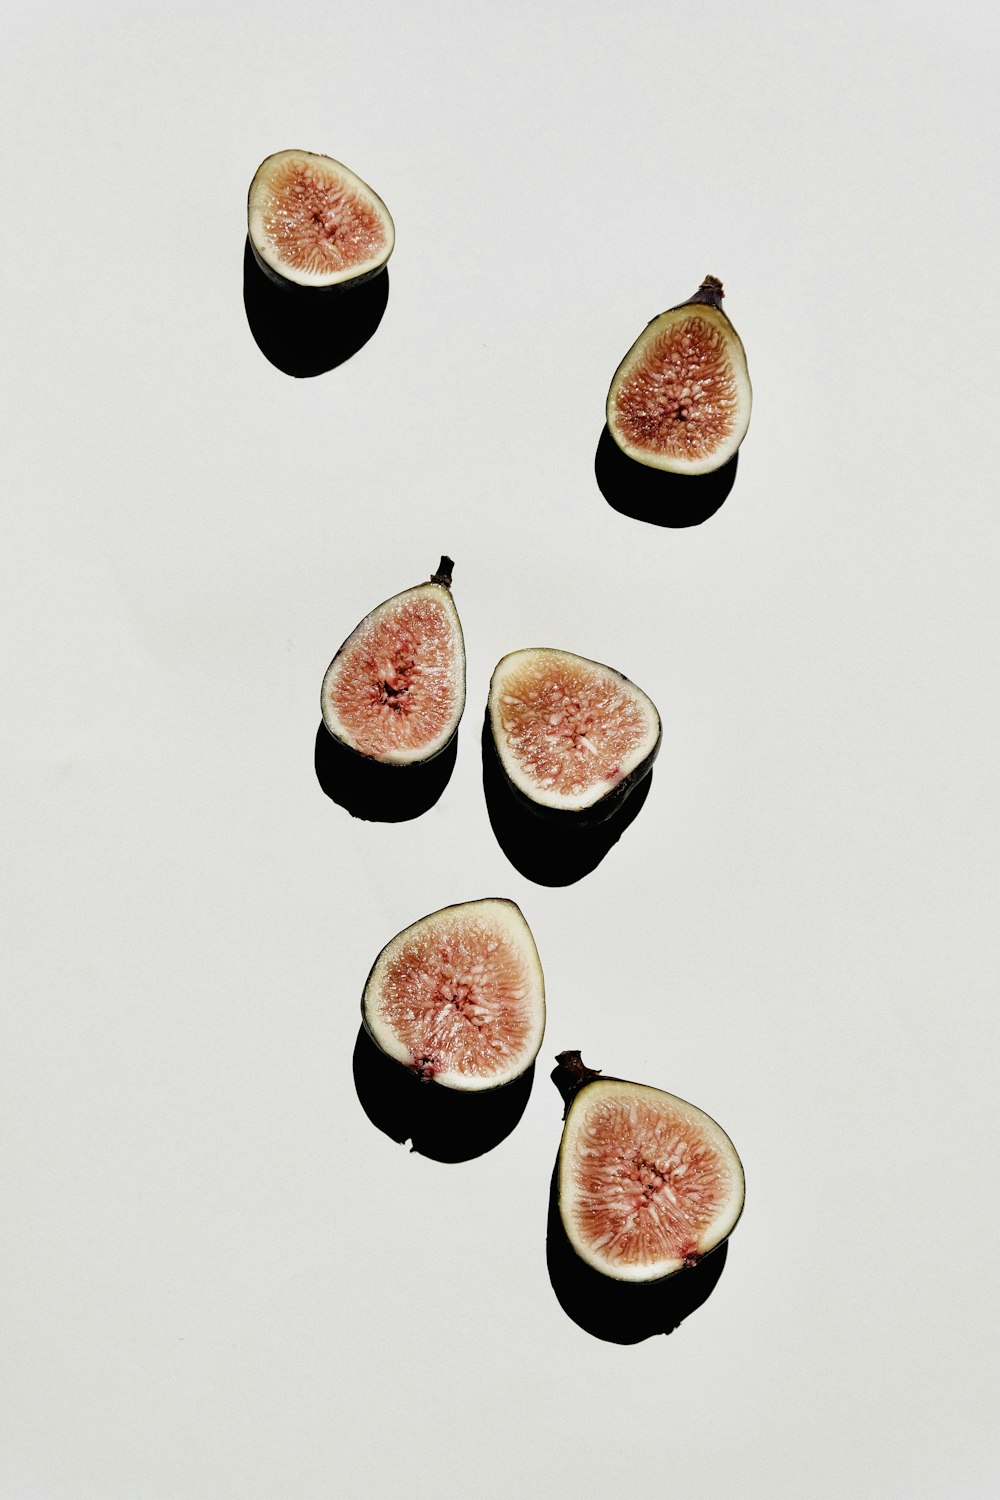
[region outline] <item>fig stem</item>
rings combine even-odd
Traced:
[[[551,1075],[564,1100],[564,1117],[577,1093],[586,1085],[600,1076],[600,1070],[589,1069],[583,1062],[581,1054],[578,1050],[562,1051],[556,1058],[557,1065]]]
[[[437,570],[431,577],[430,581],[444,586],[450,590],[454,565],[453,560],[443,554]]]
[[[721,311],[722,300],[724,295],[723,282],[717,277],[708,273],[704,278],[699,288],[686,305],[698,304],[709,305]]]

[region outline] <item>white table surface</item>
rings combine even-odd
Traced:
[[[4,780],[8,784],[0,1110],[0,1494],[4,1500],[308,1500],[330,1496],[455,1500],[566,1496],[963,1497],[996,1495],[996,775],[996,209],[995,14],[984,6],[838,7],[816,21],[799,5],[604,5],[54,4],[6,19],[4,134]],[[546,1273],[545,1220],[562,1105],[548,1078],[554,1052],[570,1046],[595,1066],[681,1093],[724,1123],[746,1162],[748,1203],[714,1294],[673,1333],[626,1346],[597,1337],[565,1314]],[[523,1120],[494,1151],[454,1165],[409,1152],[371,1124],[351,1082],[361,986],[375,953],[396,930],[436,906],[490,893],[515,898],[532,924],[547,976],[549,1029]],[[503,652],[531,643],[562,646],[620,666],[660,704],[665,744],[642,812],[591,875],[562,888],[538,884],[508,862],[483,804],[479,733],[489,674]],[[353,819],[318,786],[313,761],[321,675],[338,643],[375,602],[427,575],[450,553],[468,650],[469,703],[452,780],[426,815],[397,825]],[[755,410],[731,495],[704,525],[672,530],[617,512],[600,494],[593,466],[610,374],[648,317],[692,292],[706,271],[721,276],[754,379]],[[375,336],[339,369],[295,380],[263,358],[243,311],[244,194],[261,158],[293,144],[341,157],[384,195],[398,226],[387,309]]]

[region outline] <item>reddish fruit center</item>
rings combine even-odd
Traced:
[[[283,262],[297,270],[316,275],[325,275],[349,269],[375,257],[385,246],[386,236],[382,221],[375,209],[333,172],[313,163],[292,157],[276,171],[270,184],[272,198],[265,215],[265,227]]]
[[[540,659],[515,667],[504,677],[498,703],[499,722],[509,750],[524,773],[539,787],[562,795],[581,795],[599,786],[603,791],[621,779],[623,762],[638,748],[647,730],[645,715],[633,694],[608,672]]]
[[[451,620],[443,605],[427,596],[405,601],[378,617],[343,650],[340,671],[330,690],[330,699],[339,721],[360,751],[380,757],[392,751],[417,750],[439,738],[453,716],[455,700],[455,640]]]
[[[473,1077],[485,1077],[505,1071],[521,1054],[533,1034],[531,977],[522,955],[501,926],[467,916],[459,920],[443,919],[414,935],[388,966],[379,1003],[384,1019],[411,1053],[412,1066],[426,1078],[447,1070]]]
[[[696,460],[709,456],[733,431],[737,415],[738,394],[724,334],[714,323],[696,314],[668,326],[650,344],[617,391],[616,414],[619,427],[630,444],[666,456]]]
[[[682,1260],[697,1257],[700,1236],[711,1223],[731,1191],[730,1167],[708,1141],[668,1108],[640,1097],[605,1097],[593,1102],[577,1139],[573,1167],[578,1194],[573,1210],[576,1226],[584,1240],[607,1261],[621,1266],[642,1266],[668,1259]]]

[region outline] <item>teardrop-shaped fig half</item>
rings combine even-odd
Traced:
[[[465,705],[465,656],[462,629],[450,589],[453,563],[445,556],[430,581],[401,592],[376,607],[358,625],[336,653],[324,676],[321,698],[323,721],[331,736],[371,760],[394,765],[424,763],[443,751],[455,737]]]
[[[607,400],[607,423],[611,436],[626,455],[647,466],[675,473],[698,475],[715,471],[733,457],[747,432],[751,413],[752,393],[743,344],[722,308],[723,286],[717,278],[708,275],[692,299],[653,318],[636,340],[614,374]]]
[[[326,290],[362,281],[383,268],[393,249],[395,234],[392,218],[380,197],[350,169],[328,156],[301,150],[285,150],[267,157],[257,170],[250,187],[248,199],[248,237],[256,259],[268,276],[282,284]]]
[[[564,1052],[553,1075],[568,1104],[558,1160],[558,1208],[568,1240],[578,1255],[597,1271],[623,1282],[656,1281],[693,1266],[730,1236],[743,1210],[745,1188],[743,1168],[731,1139],[715,1121],[696,1106],[660,1089],[602,1076],[582,1063],[579,1052]]]
[[[545,1019],[543,974],[533,936],[517,904],[503,898],[487,898],[450,906],[429,915],[403,930],[383,948],[369,975],[362,1001],[363,1022],[371,1038],[382,1051],[426,1081],[457,1090],[484,1091],[513,1082],[532,1065],[541,1045]]]
[[[661,743],[661,720],[654,703],[644,692],[615,669],[567,651],[535,647],[511,652],[498,663],[491,680],[488,712],[496,755],[513,791],[529,808],[540,813],[566,813],[583,821],[598,821],[611,814],[651,767]]]

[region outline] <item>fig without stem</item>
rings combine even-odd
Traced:
[[[407,589],[380,604],[363,619],[339,649],[324,675],[321,697],[323,723],[334,738],[366,758],[389,765],[423,764],[447,748],[456,734],[465,705],[465,654],[461,624],[451,593],[452,561],[445,556],[429,582]]]
[[[632,682],[614,669],[573,653],[551,648],[527,648],[506,655],[495,668],[490,687],[488,713],[496,756],[516,796],[536,813],[564,815],[564,821],[597,822],[610,815],[651,767],[661,743],[661,720],[653,701]]]
[[[255,173],[248,195],[248,239],[259,265],[271,279],[283,285],[322,290],[355,285],[377,273],[386,263],[394,247],[395,232],[392,218],[380,197],[358,176],[341,163],[325,155],[301,150],[285,150],[267,157]]]
[[[715,276],[707,276],[693,298],[655,317],[637,338],[614,374],[607,400],[607,422],[610,435],[626,455],[644,465],[678,474],[704,475],[720,468],[736,453],[746,433],[751,415],[752,393],[743,344],[722,308],[723,284]]]
[[[680,1098],[655,1088],[603,1076],[584,1065],[578,1052],[561,1052],[553,1078],[568,1102],[557,1168],[559,1212],[567,1238],[579,1257],[599,1272],[623,1282],[653,1282],[693,1266],[729,1237],[743,1210],[744,1170],[731,1139],[711,1117]]]
[[[364,990],[362,1009],[364,1027],[379,1049],[424,1080],[455,1090],[486,1091],[515,1081],[533,1064],[543,1037],[545,1019],[544,982],[537,950],[529,926],[516,904],[501,898],[487,898],[443,908],[406,928],[388,943],[374,963]]]

